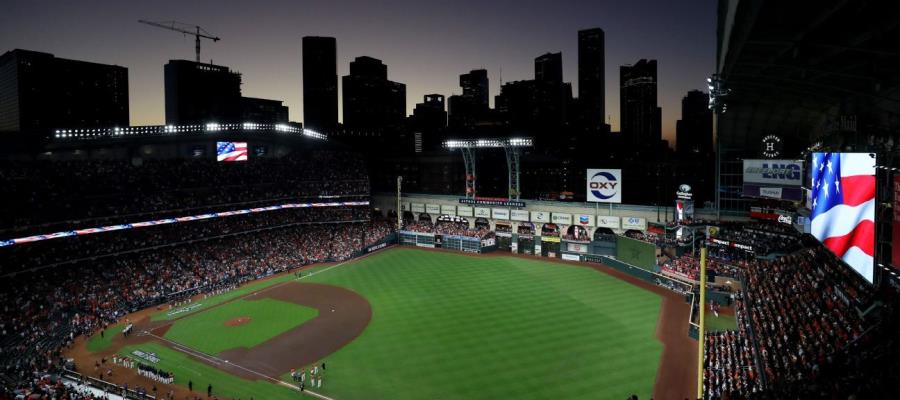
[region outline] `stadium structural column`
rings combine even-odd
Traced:
[[[698,358],[697,385],[697,398],[700,399],[703,395],[703,373],[705,337],[705,315],[706,275],[707,247],[701,247],[700,266],[700,300],[698,309],[699,313]]]
[[[508,175],[508,195],[510,200],[520,200],[520,159],[521,151],[518,146],[510,146],[503,146],[506,156]]]
[[[402,223],[402,219],[403,211],[401,207],[401,201],[402,193],[401,189],[402,181],[402,176],[398,176],[397,179],[397,229],[398,233],[403,228]]]
[[[465,146],[460,148],[463,156],[466,176],[465,183],[465,198],[476,198],[476,170],[475,149],[469,146]]]

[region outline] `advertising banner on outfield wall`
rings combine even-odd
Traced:
[[[575,224],[583,226],[590,227],[595,226],[595,218],[593,215],[579,214],[575,216]]]
[[[550,214],[549,212],[539,211],[532,211],[531,214],[531,220],[532,222],[536,222],[545,223],[550,222]]]
[[[465,217],[472,217],[473,215],[473,208],[469,206],[457,206],[457,215]]]
[[[615,229],[620,229],[620,218],[615,216],[597,216],[597,226],[606,228]],[[623,228],[624,229],[630,229],[628,228]]]
[[[411,211],[410,203],[406,202],[404,203],[402,203],[402,210],[405,211]]]
[[[420,203],[412,203],[411,206],[411,211],[414,213],[424,213],[425,211],[425,205]]]
[[[475,207],[474,210],[474,217],[487,218],[491,218],[491,209],[489,208]]]
[[[895,268],[900,268],[900,175],[895,174],[893,184],[893,212],[892,235],[892,263]]]
[[[441,205],[441,214],[444,215],[456,215],[456,206],[450,205]]]
[[[493,218],[496,219],[509,220],[510,216],[509,209],[501,208],[493,208],[492,211]]]
[[[573,243],[569,242],[571,243],[567,243],[567,251],[579,253],[587,253],[589,249],[589,245],[587,244]]]
[[[426,204],[426,211],[427,213],[433,215],[431,216],[436,216],[440,214],[440,205],[434,204]]]
[[[522,221],[524,222],[529,221],[529,212],[525,210],[511,210],[510,213],[510,219],[516,221]]]
[[[621,228],[625,230],[647,230],[647,222],[645,218],[635,217],[623,217],[621,220]]]
[[[572,215],[570,214],[558,213],[553,213],[552,216],[551,221],[556,224],[565,225],[571,225],[572,221]]]
[[[622,178],[621,169],[587,169],[586,193],[588,202],[621,203]]]

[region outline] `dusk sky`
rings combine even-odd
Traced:
[[[242,95],[282,100],[290,107],[290,120],[303,121],[300,38],[307,35],[335,36],[338,44],[338,75],[347,75],[351,59],[362,54],[378,58],[388,65],[390,79],[407,84],[407,112],[428,93],[459,94],[458,76],[472,69],[485,68],[489,71],[492,107],[494,95],[498,94],[501,68],[503,82],[533,78],[533,58],[547,52],[563,52],[564,79],[573,83],[573,94],[577,95],[577,30],[601,26],[606,32],[606,61],[607,111],[614,131],[619,130],[619,67],[647,57],[659,60],[659,102],[663,112],[663,137],[673,142],[675,122],[680,116],[680,100],[689,89],[705,89],[705,79],[714,70],[716,2],[712,0],[670,1],[664,0],[520,1],[286,1],[228,1],[78,1],[74,2],[20,1],[7,3],[0,15],[0,52],[20,48],[52,53],[60,57],[120,65],[129,68],[131,125],[163,124],[164,120],[163,65],[170,59],[194,59],[194,38],[137,23],[137,19],[193,23],[222,38],[218,43],[203,41],[201,57],[243,73]]]

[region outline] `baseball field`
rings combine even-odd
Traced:
[[[81,364],[93,365],[93,359],[114,354],[140,359],[134,354],[154,354],[145,364],[173,373],[180,392],[191,382],[195,393],[204,394],[209,384],[220,398],[297,399],[289,371],[326,363],[320,387],[308,388],[314,397],[336,399],[483,399],[506,398],[529,399],[623,399],[634,393],[645,399],[661,392],[657,384],[663,359],[685,349],[668,349],[660,339],[663,297],[657,292],[593,268],[532,258],[505,256],[480,256],[396,247],[346,263],[306,270],[299,279],[290,273],[217,296],[197,300],[187,308],[135,314],[135,331],[130,337],[91,337],[76,358]],[[127,380],[131,370],[115,372]]]

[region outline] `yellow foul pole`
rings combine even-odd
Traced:
[[[707,249],[702,246],[700,260],[700,297],[698,310],[699,310],[698,360],[697,373],[697,398],[701,400],[703,393],[703,360],[705,341],[705,306],[706,300],[706,265]]]

